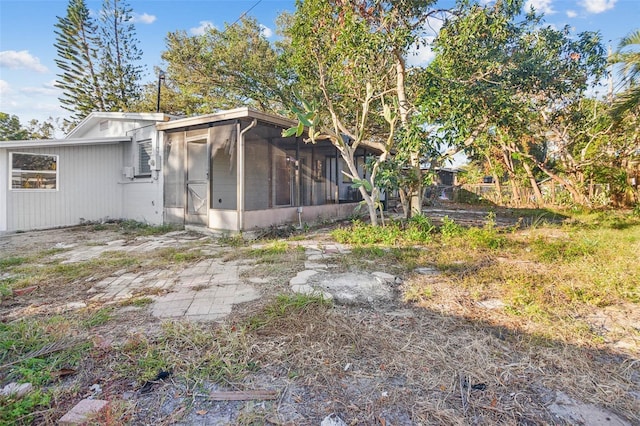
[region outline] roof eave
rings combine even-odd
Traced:
[[[75,146],[98,145],[116,144],[118,143],[131,141],[131,137],[121,136],[116,137],[94,138],[59,139],[35,140],[6,141],[0,142],[0,149],[29,148],[47,148],[56,147]]]
[[[212,123],[245,118],[256,119],[271,124],[279,125],[284,128],[288,128],[297,125],[295,121],[282,117],[273,115],[245,107],[235,109],[222,111],[215,113],[179,119],[157,124],[156,126],[157,130],[165,131],[204,125]]]

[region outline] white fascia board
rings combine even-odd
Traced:
[[[297,122],[278,116],[254,110],[246,107],[234,109],[210,114],[202,115],[180,119],[156,124],[158,130],[163,131],[177,129],[230,120],[245,118],[253,119],[254,118],[260,121],[281,126],[287,128],[297,125]]]
[[[38,140],[4,141],[0,142],[0,149],[33,148],[45,148],[71,146],[95,145],[110,144],[114,144],[131,141],[131,137],[123,136],[118,137],[98,138],[57,139]]]
[[[116,112],[92,112],[67,134],[65,138],[73,138],[73,135],[80,132],[88,127],[93,127],[103,120],[126,121],[139,121],[162,122],[170,120],[172,117],[162,113],[138,113]]]

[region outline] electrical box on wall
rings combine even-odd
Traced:
[[[132,179],[134,178],[134,171],[133,167],[123,167],[122,172],[122,173],[125,178]]]
[[[157,154],[153,154],[149,160],[148,163],[152,171],[157,171],[161,169],[161,159],[159,155]]]

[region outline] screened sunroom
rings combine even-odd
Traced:
[[[335,147],[328,140],[313,144],[306,144],[302,138],[282,137],[282,130],[296,124],[286,119],[244,108],[157,124],[158,130],[164,131],[163,167],[164,189],[164,222],[204,226],[214,229],[240,231],[288,223],[300,224],[345,217],[352,213],[359,200],[359,193],[351,187],[352,183],[342,172],[344,165]],[[359,167],[363,167],[366,151],[356,153]]]

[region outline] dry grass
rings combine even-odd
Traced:
[[[52,424],[97,382],[105,389],[101,397],[114,401],[113,409],[105,414],[107,424],[178,422],[206,424],[207,416],[194,414],[228,410],[234,424],[285,424],[316,425],[333,411],[349,424],[505,424],[542,425],[557,422],[547,408],[561,391],[580,401],[597,405],[626,418],[632,424],[640,423],[640,390],[639,329],[632,326],[638,315],[640,227],[636,222],[595,218],[565,226],[547,225],[506,232],[485,226],[471,236],[453,233],[445,239],[434,233],[427,244],[389,247],[373,246],[354,247],[351,254],[334,257],[335,271],[387,271],[405,279],[397,302],[379,308],[334,306],[314,297],[288,295],[288,280],[304,268],[305,254],[296,241],[263,241],[253,246],[233,240],[227,247],[198,242],[149,254],[108,254],[90,263],[59,269],[51,257],[60,252],[42,253],[37,261],[48,270],[37,298],[42,307],[18,306],[21,299],[3,299],[0,312],[9,321],[0,325],[1,332],[20,343],[3,347],[0,359],[4,364],[70,336],[87,336],[92,343],[44,356],[30,363],[19,362],[5,373],[1,380],[41,380],[52,403],[34,407],[35,423]],[[255,266],[243,278],[265,278],[263,300],[244,305],[223,323],[161,322],[151,317],[146,307],[150,299],[142,296],[109,309],[95,303],[80,311],[53,314],[40,308],[67,300],[70,285],[79,293],[88,270],[107,275],[116,269],[183,268],[213,253],[230,261],[248,261]],[[214,390],[278,390],[280,399],[270,402],[218,403],[206,398]],[[28,249],[3,258],[2,267],[10,271],[39,272]],[[140,389],[161,371],[172,372],[169,378],[155,382],[150,393],[141,395]],[[77,372],[66,378],[51,379],[51,372],[70,367]],[[477,302],[498,299],[504,307],[487,310]],[[437,268],[441,275],[421,275],[414,272],[415,267]],[[24,319],[17,321],[7,314],[20,308]],[[324,231],[317,242],[332,244]],[[32,423],[27,415],[18,424]]]
[[[279,408],[281,413],[295,411],[311,424],[324,412],[337,412],[349,424],[377,424],[383,419],[392,424],[467,424],[480,422],[487,424],[544,424],[550,421],[543,402],[553,399],[554,391],[563,390],[585,401],[612,408],[636,420],[638,402],[626,392],[633,384],[633,373],[637,367],[632,360],[591,349],[559,344],[482,322],[469,322],[457,317],[422,310],[414,311],[406,318],[380,313],[333,309],[318,304],[312,308],[290,313],[260,328],[249,336],[255,358],[261,367],[260,375],[279,378],[286,384],[288,396]],[[297,398],[304,398],[304,404],[296,403]]]

